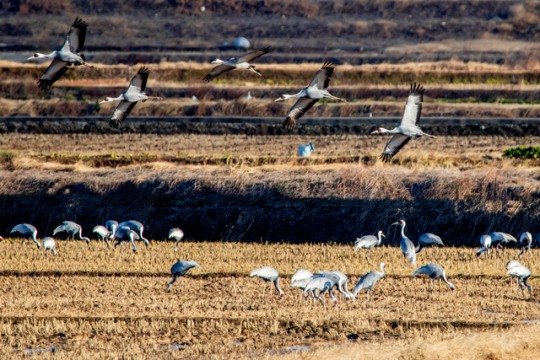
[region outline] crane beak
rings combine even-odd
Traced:
[[[279,102],[284,100],[284,99],[280,97],[280,98],[275,99],[274,102]]]
[[[375,130],[370,133],[371,134],[379,134],[378,130]]]
[[[400,225],[400,223],[398,222],[394,222],[396,223],[393,223],[389,226]]]

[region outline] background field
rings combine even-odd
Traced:
[[[0,245],[0,357],[91,358],[349,358],[533,359],[540,353],[537,248],[522,259],[532,272],[533,295],[523,294],[509,284],[504,264],[518,255],[515,247],[506,250],[501,257],[475,258],[479,236],[491,231],[532,232],[540,242],[540,186],[539,159],[506,159],[502,153],[509,147],[538,145],[540,109],[540,4],[536,1],[430,0],[248,1],[76,1],[0,0],[0,234],[6,238]],[[45,255],[27,240],[7,238],[12,226],[25,221],[37,225],[41,239],[67,218],[83,224],[83,234],[109,219],[142,221],[152,245],[134,254],[127,244],[108,250],[103,242],[57,241],[59,256]],[[371,307],[365,307],[365,297],[325,308],[288,289],[291,274],[300,267],[315,271],[339,269],[349,275],[350,289],[362,274],[377,269],[381,261],[388,263],[388,275],[376,285]],[[77,15],[89,23],[85,54],[95,68],[73,68],[47,93],[40,92],[35,84],[48,64],[31,64],[23,61],[36,51],[48,52],[62,43],[67,29]],[[421,82],[426,88],[421,127],[438,138],[413,140],[388,165],[377,159],[388,137],[367,135],[378,126],[393,127],[401,117],[410,82]],[[415,268],[405,265],[398,248],[399,234],[390,224],[400,219],[407,220],[406,232],[414,242],[422,232],[437,232],[450,247],[420,252],[418,266],[431,261],[442,264],[458,290],[450,292],[443,284],[428,292],[426,281],[409,278]],[[329,86],[334,95],[348,99],[346,103],[319,101],[291,132],[280,127],[290,104],[273,102],[280,94],[296,92],[328,58],[338,65]],[[142,64],[151,67],[148,92],[165,99],[138,105],[118,131],[106,124],[115,106],[98,104],[106,96],[117,96]],[[276,50],[256,61],[263,78],[239,71],[231,72],[209,84],[202,81],[214,58],[235,56],[242,52],[222,46],[238,36],[246,36],[255,48],[271,46]],[[286,295],[279,301],[269,285],[247,275],[262,264],[278,268]],[[166,292],[170,266],[178,259],[194,259],[202,265]],[[371,257],[351,249],[356,236],[386,232],[385,246],[374,250]],[[174,254],[172,243],[163,241],[172,226],[182,227],[187,239]],[[297,158],[296,147],[312,141],[317,151],[309,158]]]

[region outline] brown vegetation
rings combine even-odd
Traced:
[[[414,343],[420,339],[448,339],[460,333],[489,332],[514,326],[539,317],[535,296],[531,297],[518,291],[515,284],[509,286],[504,267],[505,261],[514,257],[517,251],[506,251],[501,258],[477,259],[471,249],[430,249],[419,254],[418,260],[420,264],[436,258],[446,269],[457,290],[451,293],[443,283],[432,292],[427,290],[427,281],[410,279],[413,268],[405,264],[398,248],[376,248],[369,259],[364,252],[354,252],[350,246],[220,243],[182,243],[178,255],[173,253],[173,243],[155,241],[135,255],[127,245],[111,250],[102,243],[93,242],[88,246],[79,241],[58,242],[58,257],[46,256],[29,243],[18,240],[3,241],[0,265],[2,305],[0,312],[0,326],[4,335],[0,354],[5,357],[21,354],[28,349],[56,347],[55,358],[110,356],[148,357],[225,356],[262,356],[284,352],[300,345],[316,348],[345,345],[341,350],[346,352],[351,340],[380,344],[392,348],[398,344]],[[363,294],[354,302],[342,301],[336,309],[329,306],[325,309],[317,302],[302,299],[298,290],[288,290],[289,276],[298,268],[321,269],[339,269],[350,275],[350,289],[360,275],[375,268],[381,260],[388,264],[388,275],[378,283],[373,294],[373,303],[366,309]],[[279,268],[286,295],[279,301],[268,285],[246,275],[262,263]],[[177,256],[198,261],[202,266],[174,285],[169,293],[165,292],[169,269]],[[540,270],[532,259],[538,255],[534,249],[523,261],[534,273]]]

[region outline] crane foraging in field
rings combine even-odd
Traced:
[[[507,245],[511,243],[511,242],[515,242],[517,245],[517,239],[512,235],[507,233],[501,232],[492,232],[488,234],[491,238],[492,245],[496,245],[495,250],[496,248],[496,255],[499,256],[499,252],[503,249],[502,243]]]
[[[69,238],[74,239],[76,235],[80,240],[84,240],[88,245],[90,241],[91,240],[87,237],[83,237],[82,234],[82,226],[72,221],[64,221],[61,225],[55,228],[53,232],[53,236],[59,233],[67,233]]]
[[[44,252],[46,252],[48,250],[52,252],[55,257],[57,254],[55,248],[55,242],[54,238],[50,237],[46,237],[42,240]]]
[[[262,74],[258,72],[255,68],[250,62],[274,50],[270,47],[267,47],[247,53],[242,56],[238,58],[230,58],[229,60],[225,60],[216,59],[210,63],[219,65],[215,67],[203,78],[204,81],[211,82],[215,78],[220,75],[226,72],[236,69],[242,69],[250,71],[262,77]]]
[[[335,270],[333,271],[323,271],[313,276],[322,276],[326,277],[330,279],[334,282],[334,285],[341,294],[347,299],[352,299],[353,297],[352,293],[348,289],[348,278],[344,273],[340,271]]]
[[[281,298],[284,294],[279,285],[279,274],[276,269],[269,266],[263,266],[259,268],[254,270],[250,273],[250,277],[259,277],[265,281],[273,283],[275,288]],[[264,291],[263,294],[264,297]]]
[[[419,253],[422,249],[423,248],[430,246],[437,245],[444,246],[444,244],[442,240],[439,236],[432,233],[425,233],[421,235],[420,236],[418,240],[419,244],[417,250],[416,248],[416,253]]]
[[[143,66],[139,68],[139,69],[136,75],[132,78],[128,87],[125,92],[124,92],[115,98],[107,97],[98,104],[116,101],[120,101],[114,112],[109,124],[112,128],[118,128],[120,125],[127,117],[139,101],[143,102],[150,99],[162,99],[159,97],[149,96],[145,91],[150,71],[147,67]]]
[[[531,248],[533,240],[532,234],[529,232],[523,232],[520,236],[519,240],[519,244],[521,248],[520,253],[519,251],[518,257],[519,259]]]
[[[414,245],[412,241],[405,235],[404,231],[406,224],[404,220],[400,220],[397,222],[390,225],[392,226],[397,225],[401,225],[401,234],[400,247],[405,258],[409,261],[411,265],[415,265],[416,261],[416,250]]]
[[[324,307],[324,300],[321,295],[325,292],[328,292],[329,296],[333,300],[335,307],[338,303],[338,299],[333,295],[333,289],[336,284],[334,280],[324,275],[314,275],[304,289],[303,296],[307,296],[308,292],[311,292],[312,296],[321,302]]]
[[[365,289],[367,294],[366,303],[366,307],[368,306],[371,294],[371,292],[378,281],[379,280],[384,277],[385,273],[385,269],[386,267],[385,263],[381,263],[380,266],[381,272],[376,271],[372,271],[366,274],[360,278],[355,286],[352,295],[355,300],[357,295],[362,289]]]
[[[434,290],[435,284],[435,279],[441,280],[445,282],[451,290],[455,290],[455,286],[448,281],[443,267],[437,264],[430,263],[425,265],[414,271],[412,276],[415,277],[419,275],[425,275],[431,278],[432,286],[432,290]]]
[[[137,250],[135,243],[135,240],[139,240],[140,238],[136,231],[133,230],[127,226],[119,226],[116,230],[114,234],[111,238],[111,240],[116,240],[115,247],[114,245],[115,249],[122,241],[128,241],[132,244],[133,250],[136,254]]]
[[[416,125],[420,119],[424,92],[425,90],[423,86],[412,82],[403,117],[400,124],[398,126],[391,130],[380,127],[370,134],[393,134],[392,138],[386,145],[380,157],[384,162],[388,162],[412,139],[416,139],[422,136],[435,137],[424,132]]]
[[[366,235],[356,239],[355,243],[354,248],[355,251],[359,249],[368,249],[369,251],[370,256],[371,254],[371,250],[373,247],[382,245],[382,238],[385,237],[383,231],[378,231],[377,236],[371,235]]]
[[[32,239],[39,249],[40,247],[41,249],[41,245],[37,239],[37,235],[38,231],[36,227],[30,224],[24,223],[16,225],[10,232],[11,234],[16,233],[17,233],[21,234],[23,238]]]
[[[492,241],[491,237],[488,233],[488,235],[482,235],[480,238],[480,243],[482,246],[482,248],[477,251],[475,255],[479,256],[483,253],[486,252],[486,257],[489,253],[489,248],[491,247]]]
[[[167,287],[167,291],[169,291],[172,285],[180,276],[184,276],[189,270],[195,267],[200,267],[200,265],[194,261],[190,260],[185,260],[187,261],[179,261],[174,264],[173,265],[171,269],[171,273],[173,277],[171,281],[169,282]]]
[[[81,52],[84,46],[87,28],[87,23],[77,17],[71,27],[67,35],[63,45],[49,54],[36,53],[26,60],[47,59],[52,59],[52,62],[43,74],[38,82],[38,86],[41,90],[45,91],[49,90],[54,83],[63,75],[67,72],[69,66],[74,65],[74,66],[85,65],[91,67],[86,61],[85,57]]]
[[[143,236],[144,226],[141,222],[134,220],[130,220],[122,222],[116,226],[118,230],[115,230],[109,239],[114,240],[117,236],[118,231],[121,227],[126,227],[130,229],[136,233],[137,237],[133,238],[136,240],[141,240],[146,244],[144,245],[149,246],[149,240],[147,239]]]
[[[92,232],[98,236],[100,240],[105,241],[108,247],[110,247],[109,238],[111,234],[111,233],[105,226],[101,225],[96,225],[93,229],[93,231]]]
[[[515,260],[510,260],[506,266],[508,275],[512,277],[516,277],[518,280],[518,285],[519,289],[523,292],[523,288],[526,287],[532,296],[532,289],[531,285],[527,282],[531,274],[529,269],[521,264]]]
[[[296,98],[298,99],[289,111],[285,120],[282,124],[284,128],[293,128],[301,117],[319,100],[325,98],[341,101],[346,101],[343,99],[332,95],[327,89],[335,67],[333,63],[327,61],[323,65],[321,69],[315,74],[309,85],[303,88],[297,94],[284,94],[274,101],[283,101],[292,98]]]
[[[184,232],[179,228],[171,228],[168,234],[168,239],[174,239],[175,241],[175,245],[174,250],[176,253],[177,249],[178,243],[182,240],[184,236]]]
[[[291,279],[291,283],[290,288],[298,288],[304,290],[307,285],[313,276],[314,275],[311,271],[304,269],[297,269],[295,273],[293,275]]]

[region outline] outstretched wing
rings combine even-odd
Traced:
[[[411,85],[410,92],[405,108],[404,115],[401,124],[403,126],[412,127],[416,126],[419,120],[421,115],[423,96],[425,90],[423,86],[419,84],[413,83]]]
[[[150,71],[147,67],[143,66],[141,67],[140,67],[136,75],[131,79],[130,84],[126,92],[135,92],[140,93],[144,91],[146,87],[147,82]]]
[[[59,59],[55,57],[38,82],[38,86],[41,90],[45,91],[49,90],[52,85],[63,75],[65,74],[68,68],[68,63]]]
[[[109,125],[114,128],[118,128],[121,123],[125,120],[136,104],[136,102],[121,101],[115,110],[111,119],[109,122]]]
[[[396,153],[402,148],[410,141],[411,137],[401,134],[395,134],[391,139],[386,145],[382,153],[379,158],[385,162],[389,162]]]
[[[79,53],[83,48],[85,40],[87,27],[87,23],[81,19],[77,17],[74,22],[71,28],[66,37],[66,42],[65,40],[64,46],[68,45],[72,53]]]
[[[319,89],[326,89],[328,86],[335,67],[335,64],[332,63],[328,61],[326,61],[323,65],[321,69],[317,71],[317,72],[313,78],[309,85],[309,87],[316,85]]]
[[[241,63],[246,62],[248,63],[260,57],[265,54],[273,51],[273,49],[269,46],[266,47],[249,53],[248,53],[238,58],[237,63]]]
[[[216,77],[235,68],[234,66],[223,64],[222,64],[213,68],[203,79],[205,81],[210,82]]]
[[[298,99],[296,103],[292,106],[288,113],[286,118],[282,125],[285,128],[291,129],[295,126],[297,122],[319,99],[313,99],[305,97],[301,97],[303,98]]]

